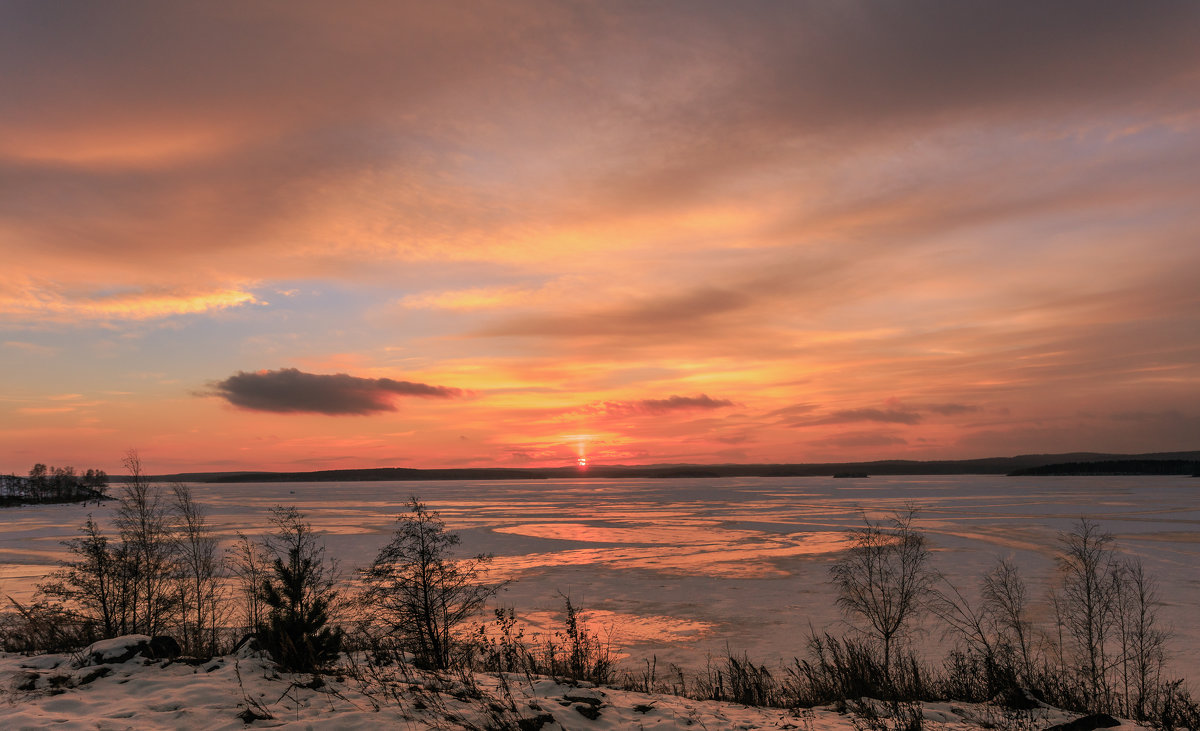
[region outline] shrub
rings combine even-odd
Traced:
[[[601,685],[613,681],[614,664],[610,645],[588,629],[582,618],[582,610],[573,603],[569,595],[559,594],[564,601],[563,626],[541,641],[533,655],[535,659],[535,672],[567,679],[575,682],[586,681]]]
[[[438,514],[430,511],[414,497],[410,501],[408,514],[399,516],[392,540],[382,548],[371,566],[360,573],[365,587],[360,599],[368,622],[382,632],[384,639],[411,653],[419,666],[434,669],[448,669],[462,644],[456,634],[463,623],[476,613],[500,587],[482,583],[482,573],[492,557],[484,555],[458,560],[452,558],[452,550],[460,541],[459,536],[449,532]]]

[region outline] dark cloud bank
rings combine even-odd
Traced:
[[[674,395],[664,399],[646,399],[634,402],[634,406],[640,411],[651,414],[685,410],[706,410],[722,408],[733,405],[732,401],[721,399],[714,399],[705,394],[691,397]]]
[[[733,406],[734,402],[724,399],[715,399],[704,393],[694,396],[672,395],[666,398],[656,399],[651,398],[632,401],[607,401],[595,403],[573,411],[579,413],[620,417],[646,415],[659,415],[673,412],[702,411],[713,410]]]
[[[237,407],[250,410],[279,413],[317,413],[331,415],[360,415],[397,410],[392,401],[399,396],[414,396],[430,398],[454,398],[464,394],[460,389],[382,378],[374,379],[357,377],[346,374],[323,375],[306,373],[292,367],[273,371],[240,372],[214,385],[213,392]]]
[[[978,411],[979,407],[972,405],[946,403],[944,404],[929,404],[913,408],[904,407],[883,409],[867,408],[838,410],[824,416],[793,421],[788,426],[799,427],[842,424],[862,422],[914,425],[922,422],[924,418],[921,412],[925,411],[945,416],[954,416]],[[805,413],[812,409],[807,405],[798,405],[803,410],[797,413]],[[788,412],[785,408],[771,414],[783,414]]]

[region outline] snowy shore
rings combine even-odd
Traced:
[[[0,724],[4,729],[208,729],[282,728],[297,729],[514,729],[571,730],[680,729],[796,729],[823,731],[897,728],[897,720],[886,717],[887,708],[878,703],[883,718],[869,719],[830,708],[783,710],[566,684],[549,678],[488,674],[430,674],[407,669],[393,677],[366,682],[349,668],[318,678],[280,673],[263,654],[245,647],[238,653],[201,662],[147,658],[143,636],[130,636],[76,654],[31,656],[0,654],[0,685],[4,690]],[[946,702],[914,706],[926,729],[1043,728],[1073,720],[1078,715],[1050,708],[1014,711],[991,705]],[[1126,722],[1117,728],[1143,728]]]

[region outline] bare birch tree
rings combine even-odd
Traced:
[[[1111,688],[1108,681],[1109,655],[1108,644],[1116,615],[1117,583],[1112,580],[1116,568],[1111,535],[1101,531],[1097,523],[1082,518],[1074,529],[1061,535],[1059,539],[1063,550],[1058,559],[1061,581],[1061,593],[1055,604],[1058,621],[1076,653],[1088,706],[1099,710],[1111,706]]]
[[[254,632],[263,624],[265,617],[261,593],[261,588],[270,571],[270,555],[263,543],[239,532],[235,543],[227,550],[226,563],[235,581],[235,591],[240,597],[242,629],[247,632]]]
[[[1147,574],[1140,559],[1132,558],[1121,564],[1117,599],[1119,618],[1118,626],[1121,649],[1121,674],[1125,703],[1124,712],[1137,719],[1144,719],[1162,688],[1166,654],[1165,649],[1169,634],[1159,627],[1157,611],[1159,601],[1157,585],[1154,579]]]
[[[220,563],[217,552],[217,540],[208,524],[204,510],[194,501],[190,488],[182,483],[175,483],[172,487],[174,515],[177,533],[176,547],[178,554],[178,620],[184,652],[198,657],[210,657],[217,652],[220,626],[224,619],[223,604],[223,591],[219,574]]]
[[[890,680],[891,664],[897,638],[903,634],[922,609],[922,601],[934,582],[935,576],[929,568],[929,551],[924,536],[913,527],[916,510],[911,508],[907,512],[895,514],[888,525],[873,522],[864,515],[865,526],[850,530],[851,545],[830,567],[830,576],[839,593],[837,604],[849,615],[862,619],[882,645],[885,678]]]
[[[174,611],[177,597],[172,586],[176,569],[169,514],[159,491],[144,474],[138,453],[131,450],[122,461],[130,475],[122,490],[113,520],[122,539],[121,587],[128,599],[122,608],[125,631],[150,635],[160,634],[167,625]]]
[[[1028,616],[1028,602],[1027,589],[1015,563],[1006,558],[999,560],[994,568],[984,576],[982,583],[982,596],[984,608],[992,619],[1001,643],[1012,651],[1018,664],[1019,676],[1027,683],[1032,674],[1035,660],[1034,656],[1032,623]]]

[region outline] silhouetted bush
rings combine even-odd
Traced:
[[[367,623],[380,633],[378,640],[410,653],[420,667],[445,670],[452,665],[456,652],[463,648],[457,633],[460,627],[480,610],[488,599],[496,593],[498,586],[482,583],[483,573],[491,557],[484,554],[456,561],[451,551],[460,541],[458,536],[447,531],[443,520],[414,497],[410,500],[409,513],[400,516],[391,541],[381,549],[371,566],[360,572],[364,586],[359,602]]]
[[[726,655],[716,664],[710,659],[703,673],[699,675],[695,688],[695,694],[699,699],[712,700],[758,706],[771,706],[790,705],[784,700],[781,685],[766,666],[756,664],[744,653],[739,657],[727,650]]]
[[[0,651],[30,654],[68,652],[85,646],[99,639],[95,625],[64,609],[61,605],[45,601],[22,604],[9,597],[10,610],[0,611]]]

